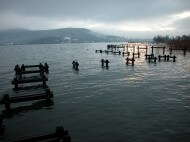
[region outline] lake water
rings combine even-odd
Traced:
[[[134,67],[130,65],[126,66],[126,58],[119,55],[95,53],[96,48],[105,50],[108,43],[94,43],[74,44],[70,44],[46,45],[27,45],[5,46],[0,46],[0,95],[8,93],[14,96],[22,94],[30,94],[36,91],[40,91],[40,89],[36,90],[20,91],[16,92],[11,88],[15,87],[10,82],[15,77],[14,68],[15,64],[35,64],[47,62],[50,68],[48,76],[49,81],[47,83],[49,87],[54,94],[53,102],[54,104],[48,107],[44,105],[44,101],[40,101],[12,104],[16,109],[17,114],[10,118],[4,119],[5,129],[4,141],[8,141],[16,138],[52,132],[54,132],[55,127],[61,125],[68,129],[72,142],[166,142],[190,142],[190,54],[188,51],[185,57],[181,51],[173,52],[177,57],[176,63],[171,61],[167,62],[148,63],[144,57],[144,53],[141,53],[141,58],[136,58]],[[101,68],[101,58],[110,60],[109,69]],[[72,70],[72,60],[77,60],[79,63],[79,71]],[[155,56],[162,54],[162,50],[155,49]],[[1,104],[0,109],[5,109]]]

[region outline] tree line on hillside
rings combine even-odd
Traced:
[[[164,36],[158,35],[157,37],[156,35],[153,39],[154,43],[165,43],[171,46],[177,47],[181,47],[190,48],[190,35],[184,35],[180,36],[170,37],[168,35]]]

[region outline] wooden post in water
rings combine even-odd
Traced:
[[[107,60],[104,62],[106,63],[106,67],[108,67],[108,65],[109,61]]]
[[[165,53],[165,45],[163,48],[163,56]]]
[[[152,56],[153,54],[153,46],[151,47],[152,49]]]
[[[102,66],[104,66],[104,59],[101,59]]]

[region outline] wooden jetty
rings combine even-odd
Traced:
[[[140,53],[140,50],[144,50],[145,48],[146,52],[147,55],[148,48],[147,46],[145,47],[139,47],[138,45],[137,50],[138,48],[138,53]]]
[[[45,75],[41,76],[36,76],[24,78],[14,78],[14,80],[12,82],[13,85],[14,83],[15,89],[19,89],[18,85],[21,84],[29,83],[38,82],[42,82],[44,87],[46,87],[46,81],[48,81],[48,78],[45,77]]]
[[[111,50],[115,49],[115,50],[120,48],[124,49],[126,47],[122,44],[118,45],[116,45],[110,44],[112,45],[107,45],[107,49],[109,50],[110,48]]]
[[[21,66],[17,65],[16,65],[14,69],[16,74],[17,75],[23,76],[21,75],[23,74],[27,74],[36,73],[40,73],[44,72],[48,73],[49,71],[49,67],[47,63],[46,62],[43,66],[41,63],[37,65],[26,65],[22,64]],[[26,71],[27,68],[32,68],[33,70],[28,70]],[[40,68],[36,70],[37,69],[33,69],[34,68]]]
[[[113,50],[105,50],[105,53],[109,54],[107,53],[113,53]]]
[[[73,61],[72,63],[73,65],[73,69],[78,70],[80,69],[78,69],[79,63],[77,61]]]
[[[38,69],[40,70],[27,70],[29,71],[18,70],[16,71],[16,75],[17,75],[21,78],[22,78],[24,74],[34,74],[38,73],[42,76],[43,76],[45,71],[42,69]]]
[[[127,47],[127,52],[128,52],[129,48],[132,48],[134,53],[135,51],[135,46],[128,46],[127,44],[126,49]]]
[[[184,55],[186,55],[186,53],[187,49],[185,48],[173,48],[172,46],[168,49],[170,50],[170,54],[172,54],[172,51],[175,50],[180,50],[184,52]]]
[[[101,59],[101,61],[100,61],[102,64],[103,67],[105,62],[106,66],[107,67],[108,67],[109,61],[107,60]]]
[[[163,49],[163,56],[165,52],[165,46],[153,46],[151,47],[152,51],[152,55],[153,53],[153,49],[155,48],[159,49]]]
[[[56,131],[55,133],[45,134],[37,136],[34,136],[26,138],[20,138],[9,142],[43,142],[41,141],[48,142],[71,142],[71,139],[68,133],[68,130],[63,130],[65,129],[61,126],[57,127],[56,126]]]
[[[156,63],[157,57],[148,56],[148,60],[149,64],[153,59],[154,63]]]
[[[158,58],[160,62],[162,57],[163,59],[164,57],[164,61],[169,61],[170,58],[173,59],[173,62],[176,62],[176,58],[178,57],[174,56],[166,55],[163,56],[159,55]]]
[[[148,59],[148,57],[154,57],[154,54],[145,54],[145,59]]]
[[[100,52],[98,53],[103,53],[103,50],[95,50],[96,53]]]
[[[174,56],[167,55],[167,60],[168,62],[170,58],[173,59],[173,62],[176,62],[176,58],[178,57]]]
[[[138,52],[139,53],[134,53],[132,54],[133,56],[134,59],[136,54],[139,59],[140,57],[140,53]]]
[[[47,73],[49,71],[49,67],[47,63],[46,62],[43,66],[41,63],[37,65],[26,65],[22,64],[21,67],[21,68],[23,71],[27,69],[25,68],[43,68]]]
[[[1,100],[0,103],[5,105],[5,109],[6,111],[10,111],[11,109],[10,104],[12,103],[16,103],[30,101],[37,100],[46,99],[47,101],[51,99],[52,97],[53,99],[53,93],[49,90],[51,89],[46,89],[45,93],[36,94],[30,95],[18,96],[14,97],[10,97],[9,94],[5,94]]]
[[[126,63],[128,66],[129,62],[130,60],[132,64],[133,67],[134,65],[135,59],[133,58],[128,58],[127,56],[126,60],[127,62]]]
[[[111,53],[116,54],[117,54],[121,55],[121,51],[115,51]]]
[[[130,56],[130,52],[122,52],[123,57],[125,55]]]
[[[164,56],[159,55],[158,58],[159,61],[161,61],[161,58],[164,58],[164,61],[166,61],[167,55],[162,55]]]

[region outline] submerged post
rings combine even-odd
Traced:
[[[107,60],[104,62],[106,63],[106,67],[108,67],[108,65],[109,61]]]
[[[153,53],[153,46],[151,47],[152,49],[152,55]]]
[[[73,64],[73,68],[75,68],[75,61],[73,61],[72,64]]]
[[[78,70],[79,63],[76,61],[75,64],[76,64],[76,68],[74,69]]]
[[[102,66],[104,66],[104,59],[101,59]]]
[[[184,57],[186,54],[186,48],[184,48]]]
[[[172,45],[170,48],[170,56],[172,53]]]

